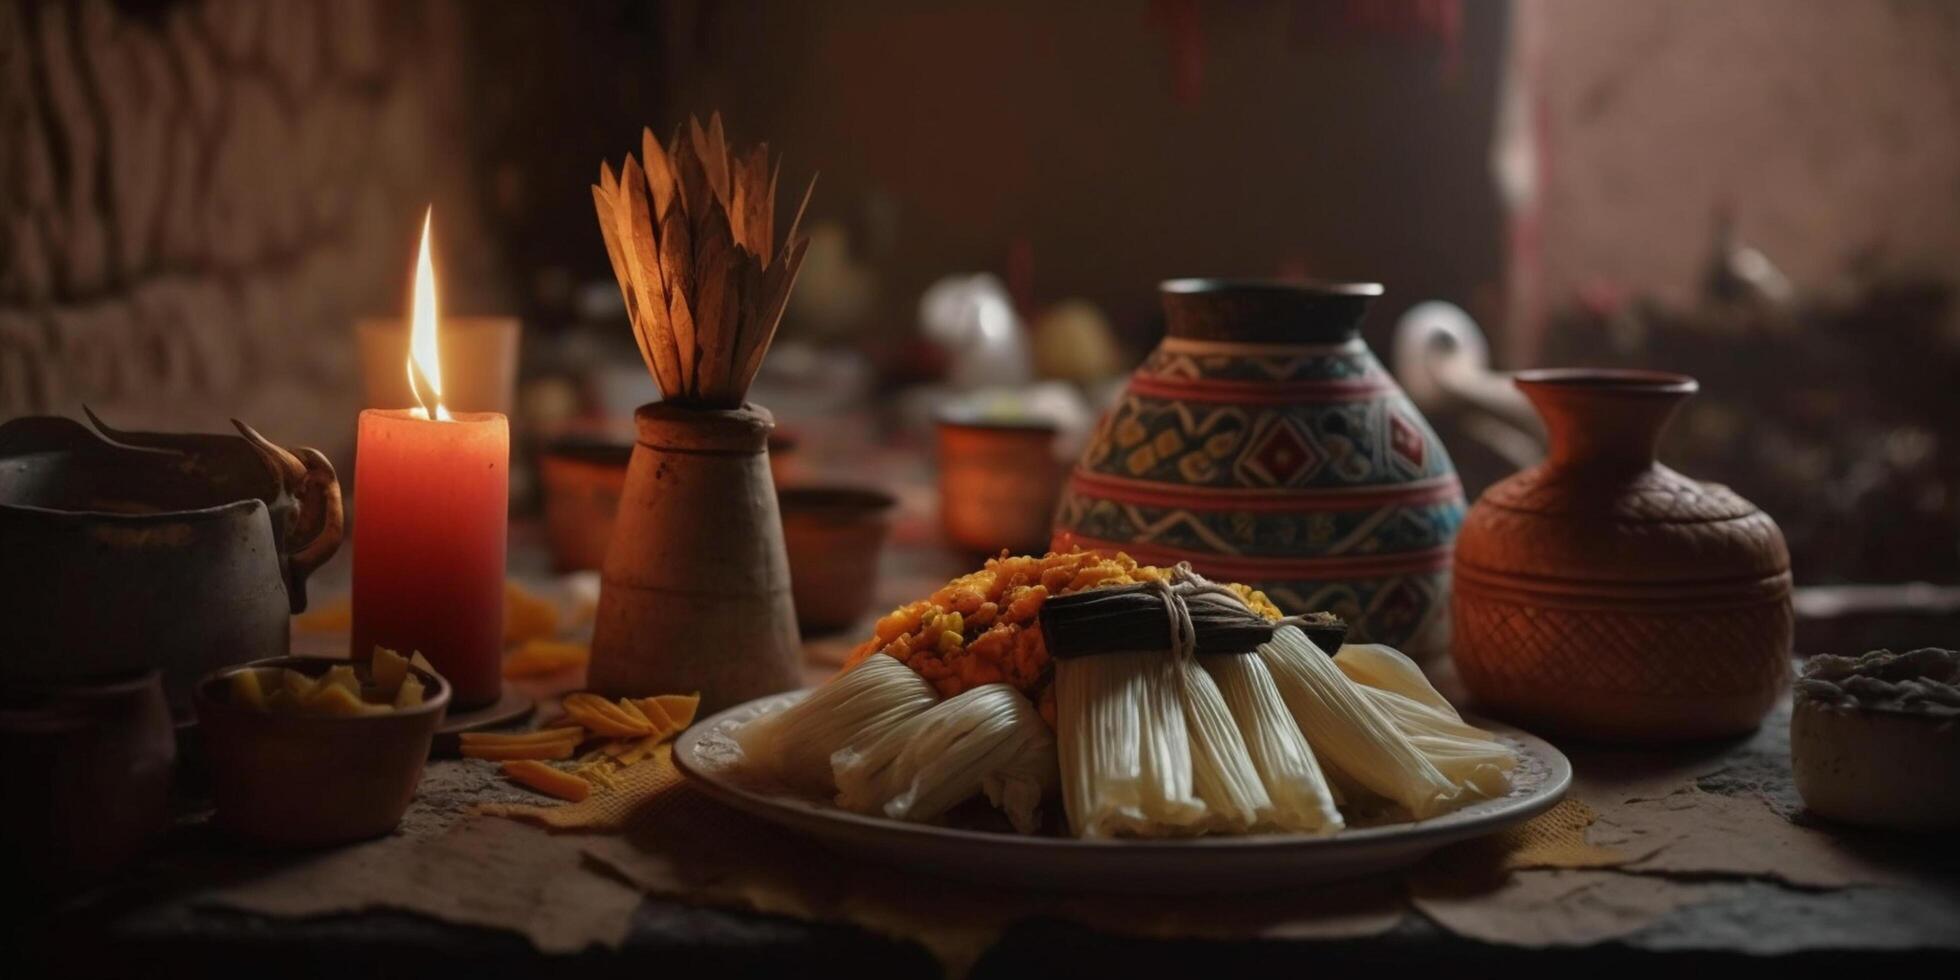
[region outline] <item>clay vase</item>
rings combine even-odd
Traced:
[[[1789,557],[1782,534],[1770,517],[1725,487],[1697,482],[1655,462],[1662,428],[1698,384],[1687,376],[1642,371],[1548,370],[1519,373],[1515,381],[1548,425],[1549,458],[1489,488],[1471,510],[1456,544],[1453,659],[1467,688],[1489,711],[1552,732],[1613,741],[1660,742],[1723,736],[1752,730],[1788,686],[1793,630]]]
[[[1101,420],[1070,478],[1055,518],[1053,546],[1121,550],[1153,565],[1187,561],[1209,578],[1254,584],[1290,614],[1329,610],[1349,622],[1354,639],[1388,643],[1421,658],[1447,649],[1450,545],[1464,510],[1463,494],[1448,455],[1432,430],[1359,336],[1359,323],[1380,285],[1176,279],[1161,286],[1169,334],[1135,372],[1119,400]]]
[[[588,679],[590,688],[611,697],[700,692],[704,713],[801,686],[801,649],[779,507],[766,452],[772,416],[753,404],[730,410],[690,409],[657,402],[636,411],[636,437],[604,566]]]

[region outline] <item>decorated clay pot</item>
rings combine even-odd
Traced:
[[[1450,459],[1430,427],[1359,337],[1359,322],[1380,285],[1175,279],[1162,285],[1169,334],[1136,371],[1120,399],[1101,421],[1070,479],[1055,520],[1054,545],[1126,551],[1140,560],[1161,565],[1186,560],[1208,577],[1255,584],[1289,612],[1333,611],[1351,623],[1354,638],[1393,644],[1422,657],[1447,648],[1450,547],[1465,503]]]
[[[1481,703],[1494,712],[1556,732],[1620,741],[1670,741],[1735,734],[1754,728],[1788,685],[1792,636],[1790,559],[1781,532],[1768,516],[1725,487],[1697,482],[1655,462],[1656,443],[1668,419],[1698,385],[1687,376],[1639,371],[1551,370],[1520,373],[1515,380],[1548,425],[1549,458],[1488,489],[1470,511],[1457,544],[1453,656],[1463,681]]]

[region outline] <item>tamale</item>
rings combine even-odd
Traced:
[[[761,716],[736,729],[732,736],[744,752],[745,762],[799,789],[827,794],[835,790],[830,757],[841,747],[861,739],[874,738],[934,705],[940,699],[929,683],[895,659],[879,653],[827,681],[789,709]]]
[[[1361,690],[1391,719],[1399,731],[1449,780],[1483,797],[1501,796],[1510,791],[1509,773],[1517,764],[1515,752],[1492,735],[1434,707],[1394,692],[1362,686]]]
[[[941,702],[874,737],[841,748],[831,758],[840,806],[860,812],[879,813],[894,819],[924,822],[936,819],[957,804],[985,791],[1021,833],[1033,833],[1040,825],[1039,803],[1056,769],[1053,735],[1027,698],[1003,682],[979,686]]]
[[[1283,830],[1323,834],[1339,831],[1344,824],[1333,792],[1306,739],[1288,711],[1264,663],[1257,656],[1220,656],[1201,659],[1204,669],[1216,683],[1244,741],[1249,756],[1273,805],[1267,818],[1273,826]]]
[[[1347,644],[1339,647],[1333,658],[1335,665],[1355,683],[1381,690],[1391,691],[1438,710],[1453,719],[1461,719],[1456,710],[1431,684],[1415,662],[1394,648],[1379,644]]]
[[[1436,768],[1395,725],[1394,721],[1297,628],[1289,626],[1276,630],[1271,641],[1261,645],[1256,652],[1270,672],[1288,708],[1316,755],[1371,791],[1396,802],[1420,820],[1451,810],[1460,802],[1461,789]]]
[[[1058,661],[1055,666],[1058,712],[1057,738],[1064,802],[1072,831],[1077,837],[1163,836],[1201,832],[1208,810],[1194,792],[1190,740],[1179,698],[1180,686],[1175,664],[1163,651],[1136,653],[1110,653]]]
[[[1214,678],[1188,652],[1170,654],[1179,676],[1186,727],[1189,734],[1193,785],[1196,795],[1207,806],[1206,830],[1241,834],[1274,820],[1274,804],[1249,753],[1248,746]],[[1247,655],[1235,655],[1229,659],[1245,659]]]

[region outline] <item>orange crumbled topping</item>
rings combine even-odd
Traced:
[[[1005,681],[1029,696],[1052,727],[1055,717],[1051,665],[1037,617],[1046,598],[1100,587],[1168,580],[1172,570],[1139,564],[1126,554],[1105,555],[1077,550],[1040,556],[1000,556],[989,560],[981,570],[956,578],[927,598],[900,607],[877,621],[873,637],[853,649],[845,664],[847,668],[875,653],[885,653],[916,671],[946,698],[987,683]],[[1229,585],[1256,611],[1275,620],[1282,614],[1263,593],[1242,585]]]

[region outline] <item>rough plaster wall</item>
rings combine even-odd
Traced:
[[[1732,201],[1740,237],[1762,248],[1800,287],[1827,285],[1860,253],[1877,251],[1890,263],[1960,276],[1960,4],[1939,0],[1555,0],[1521,4],[1520,15],[1541,17],[1543,126],[1548,172],[1543,192],[1545,297],[1554,309],[1589,284],[1611,284],[1684,302],[1698,283],[1719,202]]]
[[[118,425],[216,429],[235,414],[280,440],[345,451],[359,397],[350,325],[358,315],[398,311],[421,209],[432,198],[458,252],[468,253],[469,199],[447,146],[456,128],[443,109],[456,62],[446,3],[387,3],[380,0],[206,0],[116,5],[103,0],[0,0],[0,415],[76,411],[84,401]]]

